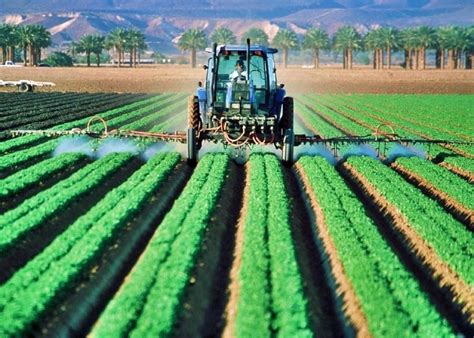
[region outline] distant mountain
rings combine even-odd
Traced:
[[[347,24],[353,25],[363,32],[376,25],[391,25],[397,27],[424,25],[436,26],[453,24],[458,25],[472,25],[474,21],[474,3],[470,0],[316,0],[267,0],[253,1],[231,0],[93,0],[72,1],[60,0],[21,0],[11,1],[0,0],[0,22],[20,24],[43,24],[51,33],[56,47],[78,39],[83,35],[94,32],[105,34],[116,27],[137,28],[145,32],[148,44],[151,48],[167,53],[176,52],[175,43],[184,30],[193,27],[198,27],[210,34],[216,28],[225,26],[233,30],[238,37],[251,27],[263,28],[271,39],[280,28],[290,28],[298,34],[303,34],[309,26],[320,26],[332,33],[341,26]]]

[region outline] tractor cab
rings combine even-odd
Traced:
[[[269,124],[272,119],[275,124],[281,117],[281,109],[285,93],[283,86],[278,86],[277,82],[274,55],[278,49],[257,45],[250,46],[249,41],[247,45],[214,45],[212,49],[205,50],[212,55],[204,67],[207,71],[204,86],[201,84],[197,91],[197,97],[200,103],[199,108],[203,127],[215,127],[215,122],[223,117],[236,119],[265,118]]]
[[[261,46],[250,46],[250,54],[247,61],[247,46],[227,45],[216,47],[216,57],[209,58],[205,85],[207,97],[214,97],[210,110],[211,114],[224,115],[259,116],[277,116],[277,107],[281,100],[275,100],[277,89],[276,71],[273,56],[278,50]]]

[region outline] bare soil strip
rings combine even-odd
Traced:
[[[342,330],[343,324],[337,314],[336,304],[324,270],[324,253],[320,251],[316,243],[316,235],[315,230],[316,218],[313,210],[307,201],[303,188],[298,180],[297,174],[293,169],[283,168],[286,189],[289,195],[289,201],[291,209],[290,221],[293,240],[295,244],[295,251],[298,262],[300,272],[304,282],[303,286],[305,297],[308,302],[308,310],[310,326],[313,332],[322,337],[341,337],[344,335]]]
[[[432,247],[417,234],[408,221],[389,201],[374,188],[366,178],[348,163],[343,163],[341,168],[355,184],[359,185],[367,197],[373,201],[378,207],[380,211],[389,221],[389,223],[400,236],[402,245],[404,245],[406,250],[412,253],[416,258],[421,266],[429,271],[433,280],[437,282],[436,286],[449,294],[453,303],[459,307],[459,314],[460,318],[465,318],[467,323],[474,324],[474,290],[445,262],[440,259]]]
[[[347,278],[341,261],[338,255],[335,245],[330,236],[325,220],[324,212],[319,204],[317,197],[311,186],[307,177],[300,165],[296,163],[296,171],[307,197],[316,217],[316,231],[318,244],[325,255],[325,260],[327,275],[331,280],[331,286],[335,295],[340,296],[335,299],[343,315],[351,325],[344,327],[345,331],[345,335],[351,336],[366,337],[371,336],[368,326],[367,319],[362,310],[360,302],[350,282]]]
[[[134,159],[121,168],[104,182],[97,187],[88,191],[87,194],[77,199],[67,207],[56,214],[47,220],[39,227],[28,232],[27,236],[20,240],[17,245],[0,257],[0,284],[9,279],[14,273],[37,255],[46,247],[71,224],[84,214],[111,190],[119,185],[127,179],[129,175],[139,168],[143,163],[138,159]]]
[[[241,175],[243,182],[243,191],[241,199],[241,207],[236,224],[235,243],[233,255],[233,260],[229,278],[230,281],[227,292],[227,303],[225,309],[225,325],[222,331],[222,337],[227,338],[231,338],[235,336],[235,324],[238,310],[237,308],[240,291],[239,277],[241,265],[242,253],[244,238],[244,228],[248,210],[248,203],[250,191],[250,164],[248,161],[245,166],[245,175]]]
[[[98,260],[72,285],[68,289],[58,302],[51,307],[55,311],[50,311],[36,322],[36,335],[61,337],[72,336],[85,336],[122,283],[141,255],[162,219],[184,187],[192,172],[191,168],[183,162],[177,167],[164,184],[149,200],[144,209],[129,221],[125,227],[121,229]]]
[[[43,179],[35,185],[31,186],[8,198],[0,198],[0,213],[5,212],[18,206],[22,203],[27,199],[49,188],[60,181],[67,178],[88,164],[89,164],[93,161],[89,158],[85,158],[81,160],[66,168],[61,171]]]
[[[451,171],[464,179],[465,179],[470,183],[474,184],[474,175],[471,174],[471,173],[460,168],[455,167],[447,163],[441,162],[439,165]]]
[[[228,289],[231,277],[231,271],[235,249],[236,244],[236,232],[242,203],[244,184],[244,168],[231,161],[229,167],[226,181],[220,196],[217,208],[211,218],[206,235],[202,245],[198,260],[189,285],[181,302],[183,304],[173,335],[177,337],[189,337],[196,336],[205,337],[220,336],[226,324],[225,309],[229,301],[230,293]]]
[[[458,220],[466,225],[470,230],[474,230],[474,211],[468,208],[442,191],[420,176],[412,172],[401,165],[392,162],[391,167],[399,173],[407,180],[419,188],[430,197],[436,200],[449,212]]]

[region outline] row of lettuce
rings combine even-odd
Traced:
[[[447,196],[447,200],[441,202],[449,209],[452,203],[459,204],[463,210],[462,214],[466,215],[473,211],[473,206],[471,202],[472,190],[471,180],[474,175],[474,159],[463,157],[437,145],[432,145],[427,155],[434,157],[441,153],[447,156],[442,164],[447,163],[461,169],[462,173],[453,172],[447,168],[419,158],[418,152],[398,150],[393,150],[394,158],[394,166],[401,166],[414,174],[421,176],[427,183]],[[351,101],[349,106],[343,105],[345,101],[351,100],[352,96],[328,96],[316,97],[308,95],[299,97],[297,104],[298,111],[305,126],[324,136],[341,136],[341,134],[358,135],[367,135],[373,132],[382,121],[378,120],[382,114],[371,113],[361,102],[357,109],[353,108],[355,104]],[[342,146],[340,150],[342,155],[357,152],[357,148],[352,150],[350,146]],[[409,133],[402,129],[401,136],[419,138],[419,136]],[[464,180],[459,178],[457,174],[468,173]],[[467,222],[472,222],[467,215]],[[395,158],[399,152],[401,157]],[[392,157],[389,152],[388,158]]]
[[[17,98],[16,104],[7,105],[8,109],[3,115],[0,115],[0,130],[2,138],[9,135],[5,131],[13,129],[44,129],[58,124],[76,120],[118,107],[146,98],[146,95],[132,94],[123,94],[102,93],[98,94],[76,94],[73,96],[54,100],[52,99],[45,102],[36,102],[38,101],[27,102]]]
[[[185,103],[181,94],[165,94],[104,112],[100,116],[107,120],[107,124],[109,128],[121,128],[131,130],[140,130],[154,124],[153,128],[154,132],[169,125],[161,125],[168,119],[172,119],[175,123],[179,122],[176,116],[181,116],[178,114],[173,114],[176,110],[181,111],[185,108]],[[7,171],[26,162],[41,158],[47,156],[56,149],[56,148],[65,137],[57,139],[50,139],[46,136],[36,135],[30,135],[16,138],[6,141],[0,143],[0,151],[5,154],[0,159],[0,173]],[[85,128],[89,117],[83,119],[57,126],[51,129],[58,130],[68,130],[74,128]],[[104,126],[101,124],[94,124],[91,129],[97,132],[103,131]]]
[[[325,136],[333,136],[341,133],[356,135],[368,135],[375,131],[379,125],[384,124],[394,126],[395,132],[404,137],[412,138],[439,139],[467,141],[474,141],[469,131],[474,128],[471,123],[472,119],[468,113],[473,110],[469,105],[473,99],[468,96],[453,96],[453,100],[461,101],[463,103],[453,115],[446,114],[442,120],[444,124],[438,125],[431,121],[431,115],[424,109],[432,109],[419,104],[414,104],[413,100],[418,99],[425,101],[432,98],[423,96],[351,95],[301,95],[297,97],[300,105],[304,107],[302,114],[305,120],[312,114],[316,114],[324,119],[323,123],[310,123],[309,126],[314,128]],[[472,176],[474,172],[474,151],[472,146],[462,145],[443,147],[439,145],[430,145],[422,148],[431,158],[439,157],[447,166],[453,166],[467,172]],[[439,110],[452,108],[449,100],[450,96],[446,96],[444,102],[438,97],[435,107]],[[320,125],[329,124],[338,127],[339,132],[326,134],[326,129],[319,131]],[[465,126],[459,127],[459,121],[463,121],[462,114],[467,115]],[[391,131],[384,126],[381,131]],[[405,100],[412,105],[404,104]],[[424,116],[420,111],[425,112]]]

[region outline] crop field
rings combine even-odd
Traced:
[[[209,147],[193,169],[181,156],[182,146],[110,138],[103,140],[82,136],[53,138],[42,135],[10,137],[9,129],[43,129],[66,130],[85,127],[91,116],[100,115],[111,129],[154,131],[184,130],[186,124],[187,94],[45,93],[9,93],[0,93],[0,336],[182,337],[209,336],[240,337],[368,337],[470,337],[474,335],[474,147],[465,145],[438,145],[388,148],[379,154],[368,146],[342,146],[335,158],[331,150],[318,146],[296,147],[297,160],[291,168],[283,166],[273,149],[253,149],[244,163],[233,161],[229,149]],[[296,132],[323,136],[368,135],[388,125],[403,137],[431,140],[446,139],[474,141],[474,95],[326,94],[301,93],[295,96]],[[104,125],[97,122],[90,127],[95,131],[103,131]]]

